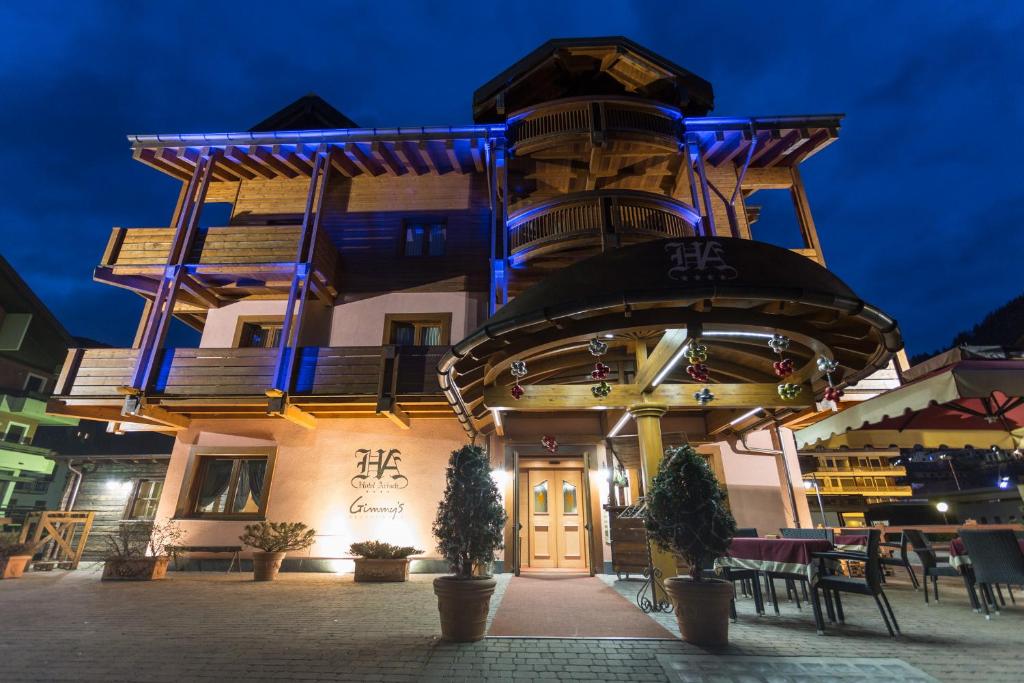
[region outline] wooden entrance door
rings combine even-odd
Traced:
[[[528,552],[528,568],[583,569],[587,568],[585,516],[586,507],[583,494],[582,469],[531,469],[526,471],[527,491],[526,505],[529,535]]]

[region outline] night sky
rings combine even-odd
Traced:
[[[332,3],[334,10],[314,10],[315,3],[253,2],[228,5],[214,2],[9,2],[0,7],[5,40],[0,45],[0,118],[6,137],[0,167],[3,252],[72,333],[120,346],[130,344],[142,302],[136,295],[91,281],[112,226],[167,226],[176,197],[177,181],[132,160],[125,135],[133,133],[220,132],[242,130],[312,90],[364,127],[470,123],[472,91],[549,38],[623,34],[714,83],[717,115],[846,114],[839,141],[802,166],[828,265],[861,296],[899,319],[911,354],[934,350],[1024,289],[1019,268],[1024,247],[1024,184],[1018,160],[1024,152],[1024,3],[852,3],[529,2]]]

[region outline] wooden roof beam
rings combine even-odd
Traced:
[[[150,148],[140,148],[133,155],[136,159],[156,169],[185,181],[189,181],[192,177],[192,173],[188,173],[176,166],[168,163],[159,158],[155,150]]]
[[[293,170],[299,175],[309,176],[312,172],[312,167],[297,156],[294,152],[289,152],[283,145],[273,145],[270,149],[271,154],[280,162]]]
[[[411,151],[409,141],[397,140],[393,146],[393,153],[407,168],[419,176],[429,173],[430,169],[420,159],[418,153]]]
[[[388,171],[390,175],[398,176],[405,175],[408,171],[406,164],[392,151],[397,143],[390,143],[379,141],[374,141],[371,148],[372,152],[382,160],[384,166]]]
[[[688,337],[686,328],[666,330],[660,341],[637,371],[634,382],[643,393],[649,393],[656,387],[656,380],[661,380],[667,372],[679,359]]]
[[[386,172],[384,166],[375,159],[372,154],[359,143],[345,143],[339,146],[345,156],[361,171],[375,177],[382,175]]]
[[[298,177],[300,174],[288,164],[283,162],[274,156],[270,148],[257,146],[250,146],[250,154],[261,163],[278,174],[290,178]]]
[[[271,179],[275,177],[275,173],[253,159],[247,153],[237,146],[229,145],[224,148],[224,156],[223,158],[247,170],[251,173],[259,175],[267,179]]]

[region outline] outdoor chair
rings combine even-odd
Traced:
[[[929,604],[928,578],[932,579],[935,602],[939,602],[938,581],[939,576],[959,577],[960,573],[954,567],[947,563],[941,563],[924,534],[919,530],[906,528],[903,532],[903,541],[904,553],[908,543],[913,552],[918,556],[922,569],[924,584],[924,596],[926,604]],[[974,600],[972,595],[972,605]]]
[[[729,577],[734,583],[739,580],[743,596],[754,596],[752,581],[756,582],[758,579],[758,572],[754,570],[729,569]],[[760,536],[756,528],[738,528],[734,536],[740,538],[756,538]]]
[[[812,588],[816,616],[819,620],[819,629],[823,631],[824,624],[820,619],[821,613],[819,591],[823,591],[827,607],[831,608],[834,595],[835,614],[838,618],[839,623],[845,623],[841,597],[842,592],[870,596],[874,598],[890,636],[897,638],[900,632],[897,620],[882,587],[880,562],[878,562],[881,533],[879,529],[868,529],[868,548],[866,553],[832,552],[815,553],[815,557],[823,561],[830,560],[844,560],[865,562],[864,577],[851,577],[836,575],[825,575],[823,571],[817,583]],[[834,616],[829,608],[829,618]]]
[[[991,618],[989,606],[990,601],[998,614],[998,608],[992,588],[1000,584],[1015,585],[1024,585],[1024,556],[1013,530],[997,530],[987,531],[962,529],[960,535],[971,561],[976,584],[981,589],[981,600],[987,620]]]
[[[907,572],[916,591],[920,586],[912,566],[909,561],[908,552],[908,540],[906,532],[901,534],[901,538],[899,543],[881,543],[881,546],[896,549],[898,549],[898,554],[891,556],[880,556],[880,564],[888,566],[903,567]],[[884,572],[882,575],[884,580]]]

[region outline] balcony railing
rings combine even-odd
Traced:
[[[561,142],[567,138],[586,136],[595,144],[601,144],[607,139],[619,137],[642,140],[676,150],[679,144],[679,122],[682,118],[678,112],[652,102],[626,98],[575,98],[545,103],[517,113],[509,118],[507,136],[514,152],[521,155]]]
[[[292,393],[296,397],[377,397],[382,390],[403,396],[440,395],[436,374],[437,362],[447,347],[397,347],[398,363],[386,364],[388,346],[366,347],[301,347],[296,355],[296,373]],[[263,399],[268,388],[272,386],[278,350],[274,348],[176,348],[162,350],[157,358],[153,382],[146,392],[153,400],[166,401],[210,399],[229,404],[232,398]],[[138,353],[138,349],[71,349],[55,395],[65,402],[119,401],[123,398],[123,387],[129,384]]]
[[[584,246],[598,246],[613,241],[619,244],[651,238],[686,237],[695,235],[694,226],[700,218],[691,207],[667,197],[650,193],[622,190],[575,193],[555,198],[510,217],[508,223],[511,255],[518,263],[545,253]]]
[[[296,261],[302,229],[299,225],[241,225],[208,228],[200,232],[184,262],[192,276],[211,287],[225,287],[236,283],[239,296],[251,293],[249,289],[258,289],[260,294],[285,294]],[[126,228],[114,227],[96,275],[99,279],[134,289],[147,289],[141,277],[151,282],[162,276],[169,257],[175,232],[173,228]],[[320,232],[313,252],[312,268],[315,286],[324,288],[331,297],[335,295],[334,281],[338,255],[336,248],[325,232]],[[217,292],[226,298],[231,298],[235,290]]]

